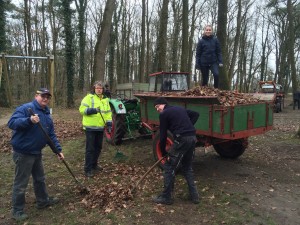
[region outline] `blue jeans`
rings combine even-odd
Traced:
[[[98,163],[98,160],[101,152],[103,139],[103,131],[85,131],[86,137],[86,143],[85,162],[84,171],[86,172],[90,172],[97,167]]]
[[[36,197],[37,204],[42,204],[48,201],[48,195],[46,189],[44,171],[42,161],[42,155],[40,154],[35,155],[31,154],[24,154],[13,152],[13,160],[15,164],[15,176],[13,185],[12,198],[12,203],[13,213],[23,211],[25,204],[25,194],[28,183],[31,175],[32,175],[33,181],[34,192]]]
[[[200,68],[202,76],[202,86],[207,86],[209,78],[209,71],[210,69],[212,73],[214,78],[214,88],[218,88],[219,80],[219,72],[218,63],[215,63],[211,65],[200,66]]]

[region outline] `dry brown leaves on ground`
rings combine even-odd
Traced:
[[[74,139],[77,137],[82,135],[82,128],[81,121],[63,120],[56,120],[55,118],[54,122],[55,132],[59,141],[61,141],[61,142],[65,140]],[[8,126],[2,125],[4,126],[0,126],[0,147],[1,145],[0,151],[3,152],[8,152],[12,150],[11,143],[10,145],[10,141],[12,134],[12,130],[7,127]]]
[[[141,177],[146,172],[147,168],[142,167],[134,165],[129,165],[120,163],[116,164],[114,163],[104,164],[104,170],[94,177],[94,184],[89,187],[90,193],[84,197],[81,201],[86,207],[92,209],[96,208],[102,210],[106,213],[108,213],[112,211],[130,207],[133,203],[132,201],[134,197],[133,193],[131,193],[132,188]],[[136,190],[146,189],[151,190],[161,181],[157,178],[157,172],[152,171],[141,185]],[[109,167],[109,171],[105,170]]]
[[[11,151],[10,139],[11,139],[12,132],[9,128],[5,126],[1,126],[0,129],[0,147],[1,145],[0,151],[3,152],[7,152]]]

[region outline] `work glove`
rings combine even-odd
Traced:
[[[106,124],[107,132],[110,133],[111,133],[112,127],[112,122],[107,122]]]
[[[98,114],[100,111],[100,107],[97,107],[96,110]]]
[[[223,67],[223,64],[221,63],[219,63],[219,67]]]

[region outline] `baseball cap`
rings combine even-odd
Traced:
[[[52,96],[50,92],[47,88],[41,88],[35,92],[37,93],[35,94],[42,94],[40,95],[45,94]]]

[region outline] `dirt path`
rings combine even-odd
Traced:
[[[5,125],[6,125],[10,117],[10,115],[4,115],[4,116],[0,118],[0,126]]]
[[[202,157],[197,157],[195,163],[194,168],[196,175],[199,180],[208,179],[208,184],[212,186],[216,190],[220,189],[225,193],[231,196],[239,195],[244,197],[238,202],[242,207],[245,206],[245,213],[252,213],[253,217],[249,224],[273,224],[292,225],[299,224],[300,218],[300,166],[299,162],[300,158],[300,140],[294,136],[300,125],[300,110],[292,110],[292,107],[286,107],[283,112],[274,114],[274,127],[275,129],[263,135],[255,136],[250,138],[250,145],[244,154],[238,159],[233,161],[221,159],[216,155],[213,149],[204,155],[199,153]],[[265,221],[265,218],[270,218],[270,221]]]

